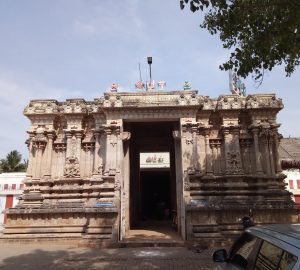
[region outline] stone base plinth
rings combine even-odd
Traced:
[[[281,205],[274,206],[270,205],[261,205],[254,207],[250,205],[224,205],[222,206],[191,206],[187,208],[186,218],[187,230],[187,241],[191,243],[198,243],[206,247],[218,247],[222,246],[226,247],[230,246],[235,239],[239,236],[244,229],[240,219],[246,216],[250,216],[255,225],[261,225],[273,223],[300,223],[300,206],[296,205],[285,206]]]
[[[99,239],[111,242],[118,242],[118,212],[117,208],[73,208],[49,209],[45,208],[41,209],[23,208],[16,209],[10,209],[7,213],[8,221],[3,232],[2,239],[36,239],[40,238],[47,239],[92,239]]]

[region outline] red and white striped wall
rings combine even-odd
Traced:
[[[0,174],[0,226],[1,226],[6,223],[6,218],[4,212],[5,209],[13,207],[18,203],[18,199],[22,193],[23,191],[24,186],[23,182],[25,178],[26,174],[27,173],[4,173]]]

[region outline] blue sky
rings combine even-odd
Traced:
[[[142,76],[145,81],[148,77],[147,56],[153,56],[152,74],[153,80],[166,80],[168,90],[181,90],[185,80],[189,81],[194,89],[198,90],[199,94],[217,97],[222,94],[228,94],[228,73],[220,71],[217,67],[230,56],[230,51],[224,49],[217,36],[212,36],[205,30],[200,28],[202,13],[193,14],[187,9],[183,11],[179,9],[179,0],[58,0],[0,0],[0,119],[2,126],[0,137],[0,158],[4,158],[9,151],[17,148],[25,157],[29,156],[24,142],[27,137],[26,131],[30,123],[22,114],[23,109],[31,99],[44,98],[53,98],[62,101],[68,98],[82,97],[87,100],[91,100],[102,95],[112,82],[117,82],[123,91],[134,91],[134,83],[139,79],[138,62],[141,62]],[[278,122],[283,124],[280,131],[284,136],[300,136],[300,126],[297,118],[300,114],[299,97],[300,73],[299,68],[290,78],[286,78],[284,69],[280,67],[266,74],[262,85],[258,89],[250,76],[245,81],[248,93],[275,93],[284,100],[285,108],[279,113]]]

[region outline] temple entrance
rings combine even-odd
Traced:
[[[129,195],[128,214],[126,217],[128,225],[126,228],[126,238],[130,235],[137,234],[145,237],[149,236],[153,238],[157,237],[170,238],[170,235],[178,235],[177,219],[176,219],[178,207],[179,196],[177,192],[175,160],[175,146],[172,132],[177,129],[177,122],[164,122],[132,123],[125,123],[125,130],[131,132],[131,138],[128,147],[129,156],[128,161],[129,170],[128,175]]]

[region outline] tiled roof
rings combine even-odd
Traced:
[[[300,161],[300,137],[295,137],[297,138],[282,138],[280,142],[279,149],[279,156],[280,160],[293,160]]]

